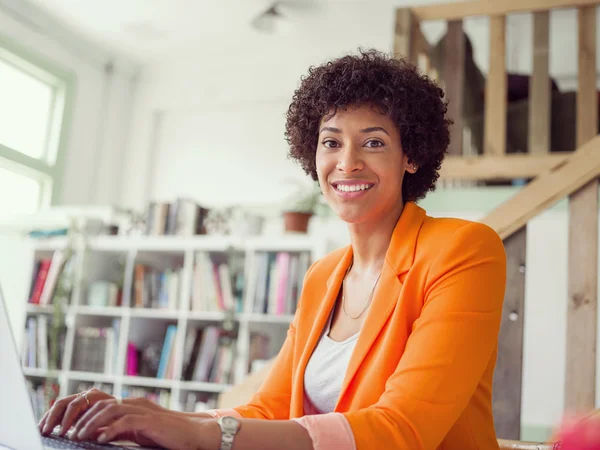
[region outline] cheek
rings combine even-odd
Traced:
[[[330,171],[330,165],[329,161],[325,158],[317,151],[315,162],[316,169],[319,181],[324,182],[327,178]]]

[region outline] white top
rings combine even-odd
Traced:
[[[314,407],[321,413],[333,412],[337,403],[350,359],[358,337],[358,333],[341,342],[335,341],[328,336],[332,319],[333,312],[329,318],[324,331],[307,365],[304,376],[304,384],[305,394]]]

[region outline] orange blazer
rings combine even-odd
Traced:
[[[350,424],[358,450],[385,449],[442,449],[447,450],[498,449],[492,411],[492,380],[497,354],[497,345],[506,280],[506,258],[502,241],[494,230],[482,224],[456,219],[429,218],[423,209],[412,203],[407,203],[396,225],[387,251],[382,273],[348,367],[335,411],[343,414]],[[345,273],[352,259],[352,250],[350,246],[331,253],[312,265],[306,275],[297,311],[284,344],[265,382],[247,405],[234,409],[245,418],[288,419],[303,416],[304,391],[303,380],[306,366],[336,300]]]

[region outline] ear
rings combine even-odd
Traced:
[[[417,164],[413,162],[408,160],[408,158],[406,158],[405,163],[405,168],[406,172],[413,174],[417,172],[418,168],[418,166]]]

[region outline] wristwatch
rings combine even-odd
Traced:
[[[239,430],[241,425],[240,421],[234,417],[230,416],[223,416],[218,419],[217,422],[221,430],[221,441],[220,450],[230,450],[232,446],[234,438],[236,434]]]

